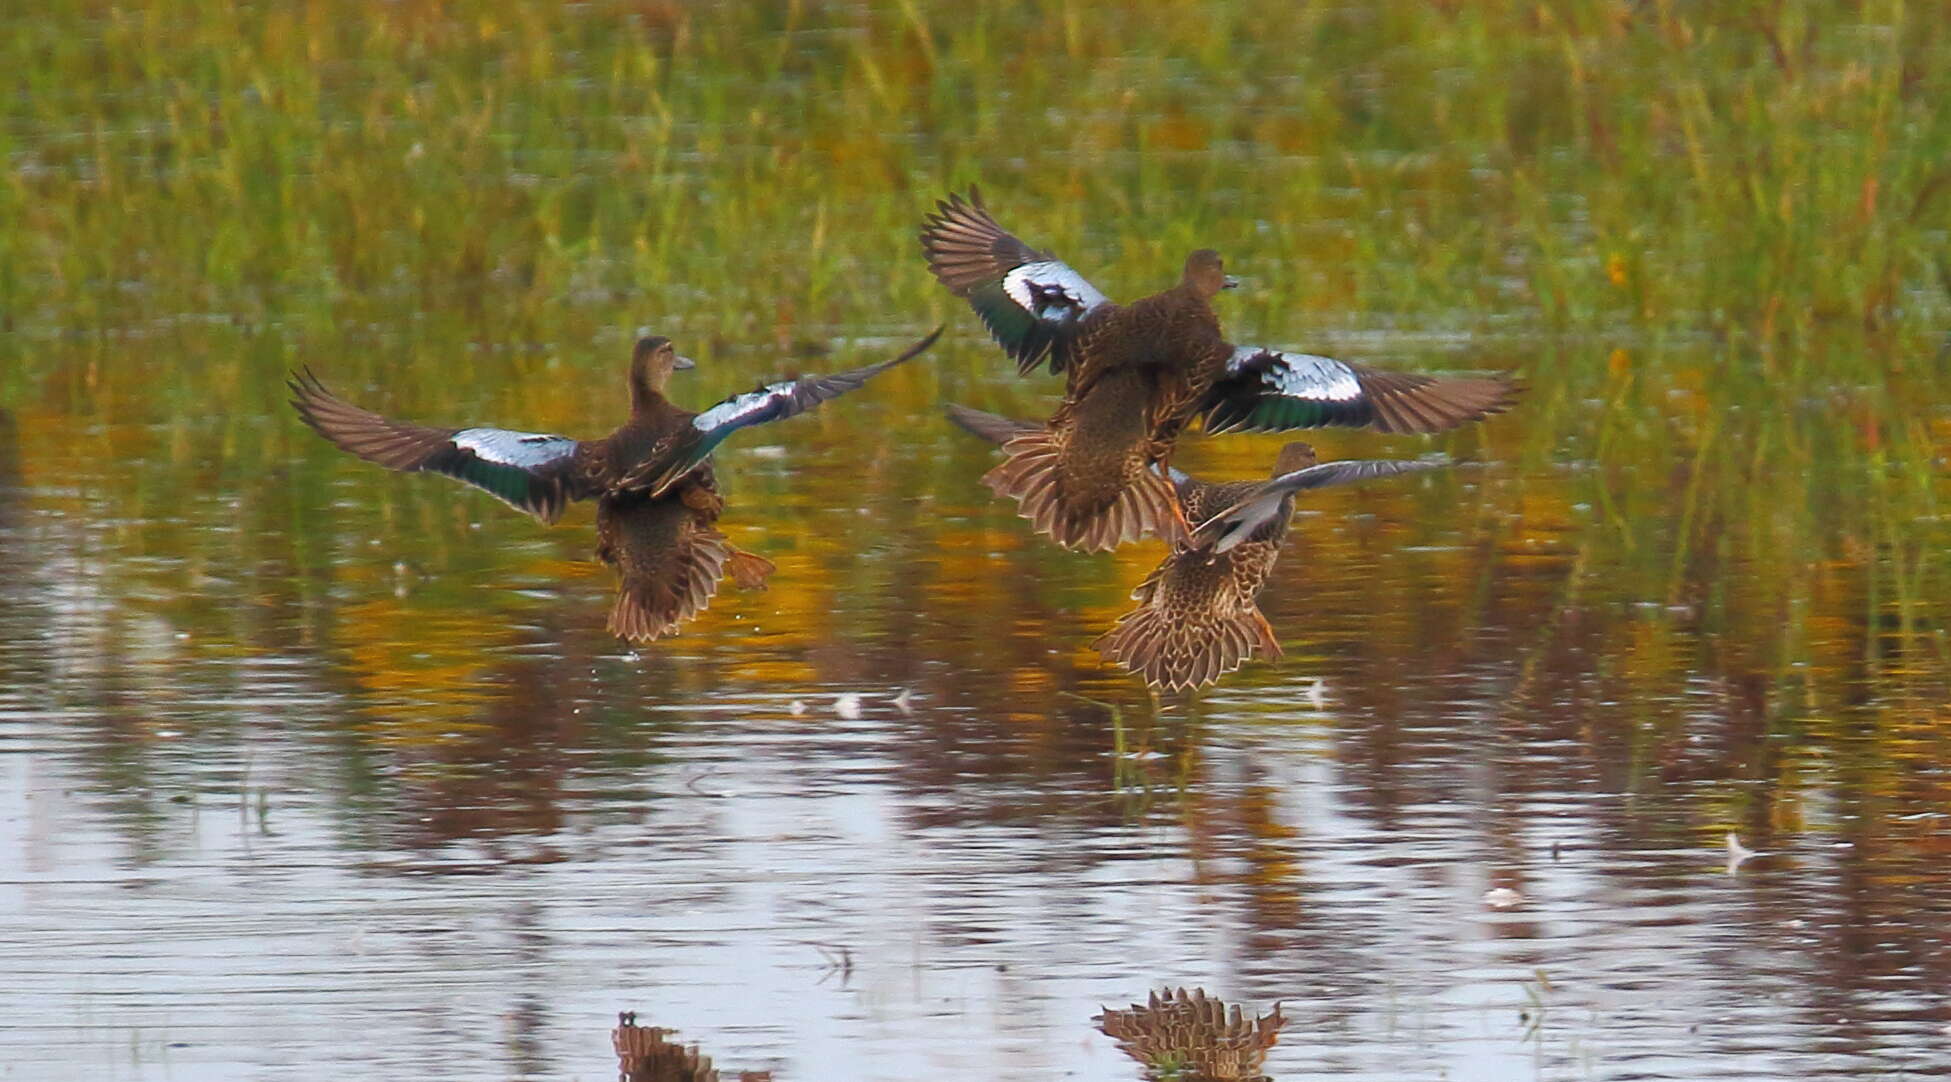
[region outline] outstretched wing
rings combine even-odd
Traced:
[[[337,447],[367,461],[398,471],[433,471],[477,487],[548,524],[557,520],[570,496],[569,475],[578,442],[563,436],[519,432],[489,427],[457,429],[429,427],[393,420],[353,405],[334,395],[306,368],[290,377],[291,403],[305,422]]]
[[[1210,548],[1216,553],[1226,553],[1266,525],[1289,512],[1287,499],[1299,491],[1435,469],[1450,465],[1449,460],[1439,457],[1411,460],[1342,460],[1311,466],[1276,477],[1259,486],[1246,496],[1211,516],[1196,527],[1191,536],[1190,548]]]
[[[1053,373],[1069,367],[1077,334],[1088,316],[1116,307],[1082,275],[1064,263],[1032,248],[1006,231],[987,213],[978,191],[972,188],[966,200],[957,193],[937,203],[937,212],[926,216],[919,240],[934,275],[954,293],[967,299],[998,343],[1017,361],[1019,373],[1027,374],[1047,357]]]
[[[1372,427],[1389,433],[1427,433],[1445,430],[1509,408],[1522,388],[1511,377],[1455,378],[1383,371],[1315,355],[1285,352],[1253,346],[1236,346],[1225,371],[1200,405],[1206,432],[1275,431],[1326,426]]]
[[[1014,419],[951,403],[944,408],[950,420],[963,429],[993,444],[1002,445],[1019,435],[1040,430],[1043,426],[1036,423]]]
[[[824,376],[813,376],[768,384],[742,394],[736,394],[693,417],[689,431],[624,478],[617,488],[646,489],[653,495],[660,494],[704,461],[723,440],[741,428],[791,417],[864,385],[868,380],[919,355],[933,345],[944,329],[940,327],[891,360]]]

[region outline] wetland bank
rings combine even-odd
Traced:
[[[1116,5],[317,4],[250,8],[57,0],[0,14],[10,87],[0,118],[0,910],[8,928],[0,1058],[15,1077],[601,1078],[615,1070],[606,1032],[621,1010],[776,1079],[1138,1077],[1092,1016],[1183,985],[1286,1018],[1263,1069],[1275,1078],[1905,1077],[1951,1070],[1948,873],[1946,331],[1951,325],[1951,9],[1942,4],[1210,5],[1141,11]],[[991,457],[940,417],[948,399],[1013,417],[1047,413],[1053,386],[1020,379],[920,260],[914,227],[935,198],[968,182],[1120,297],[1165,287],[1186,250],[1212,245],[1244,283],[1218,303],[1242,338],[1412,370],[1517,369],[1529,387],[1512,414],[1436,439],[1311,432],[1325,458],[1447,454],[1476,466],[1306,499],[1262,603],[1287,656],[1241,669],[1195,700],[1152,698],[1089,651],[1159,552],[1057,553],[976,483]],[[687,344],[693,407],[786,373],[828,371],[886,356],[946,320],[931,356],[720,457],[732,541],[779,566],[768,593],[722,596],[680,637],[632,655],[602,631],[608,582],[586,516],[545,532],[490,500],[343,462],[284,407],[284,373],[307,363],[394,412],[582,432],[616,413],[615,372],[639,325]],[[1177,464],[1202,477],[1264,476],[1282,436],[1189,439]],[[1765,854],[1727,871],[1726,834]]]

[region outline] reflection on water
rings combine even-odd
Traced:
[[[1942,603],[1891,598],[1877,547],[1821,561],[1745,547],[1645,562],[1592,510],[1606,477],[1512,455],[1416,484],[1325,489],[1304,502],[1262,601],[1287,657],[1166,707],[1082,648],[1159,556],[1152,547],[1096,558],[1050,551],[977,484],[987,450],[939,423],[908,426],[904,453],[863,455],[853,427],[927,415],[928,388],[895,383],[842,422],[781,427],[779,453],[726,457],[720,478],[749,508],[740,539],[783,570],[761,605],[717,605],[667,649],[628,654],[601,627],[606,580],[587,559],[589,523],[495,533],[500,505],[409,479],[382,486],[288,423],[272,380],[222,457],[160,429],[74,416],[59,399],[19,402],[0,504],[0,820],[10,979],[0,998],[0,1056],[32,1075],[75,1066],[127,1077],[253,1078],[297,1062],[356,1078],[589,1077],[607,1070],[588,1037],[627,1003],[724,1061],[787,1078],[1133,1077],[1111,1038],[1080,1038],[1080,1020],[1153,980],[1285,1010],[1263,1070],[1274,1077],[1865,1077],[1947,1069],[1947,717],[1929,628]],[[1223,477],[1262,471],[1279,440],[1190,446],[1187,469]],[[1687,472],[1651,459],[1629,481],[1684,501]],[[1727,874],[1726,834],[1765,854]],[[1347,437],[1343,455],[1389,454],[1387,440]],[[491,1040],[454,1030],[454,1017],[491,1019]],[[358,1055],[328,1035],[361,1033]]]
[[[1144,1077],[1155,1082],[1272,1082],[1262,1071],[1268,1050],[1275,1045],[1286,1020],[1278,1003],[1266,1014],[1251,1015],[1196,988],[1152,993],[1147,1002],[1122,1010],[1106,1009],[1093,1019],[1098,1029],[1139,1065]],[[618,1060],[619,1082],[720,1082],[724,1075],[695,1043],[686,1045],[673,1030],[638,1025],[636,1012],[621,1012],[610,1036]],[[737,1071],[736,1082],[771,1082],[773,1071]]]
[[[702,1054],[696,1045],[684,1047],[670,1031],[637,1025],[635,1012],[622,1012],[612,1033],[612,1043],[619,1061],[619,1082],[720,1082],[722,1076],[709,1057]],[[769,1082],[773,1075],[768,1071],[740,1071],[735,1077],[738,1082]]]
[[[1268,1050],[1274,1046],[1286,1021],[1278,1004],[1267,1014],[1254,1016],[1207,995],[1203,989],[1180,989],[1151,994],[1146,1004],[1133,1004],[1128,1010],[1105,1010],[1097,1019],[1102,1032],[1116,1041],[1120,1049],[1141,1065],[1147,1079],[1176,1082],[1264,1082],[1262,1070]]]

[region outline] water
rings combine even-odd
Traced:
[[[1266,1066],[1277,1079],[1909,1077],[1951,1070],[1942,709],[1900,664],[1864,667],[1892,632],[1845,590],[1815,593],[1786,629],[1733,626],[1688,573],[1671,603],[1610,572],[1581,468],[1524,460],[1311,495],[1265,606],[1289,656],[1239,672],[1198,700],[1158,703],[1084,649],[1157,554],[1084,557],[1050,551],[975,483],[990,452],[905,401],[926,389],[899,372],[889,382],[726,450],[727,530],[781,565],[767,594],[727,593],[682,637],[631,654],[601,632],[609,588],[583,511],[552,532],[439,480],[388,475],[341,458],[291,424],[275,397],[237,403],[221,418],[116,422],[31,403],[10,419],[0,511],[0,823],[7,982],[0,996],[0,1058],[17,1078],[604,1078],[615,1069],[606,1032],[621,1009],[697,1043],[723,1068],[772,1069],[780,1079],[1137,1077],[1092,1015],[1180,984],[1290,1018]],[[1277,439],[1192,443],[1184,462],[1198,474],[1250,476]],[[1324,454],[1416,453],[1379,437],[1327,434]],[[1809,661],[1773,670],[1754,645],[1787,633]],[[1735,559],[1712,573],[1766,595],[1763,571]],[[985,394],[1037,408],[998,366]],[[1764,854],[1728,871],[1727,832]],[[944,364],[985,349],[968,327]],[[1632,481],[1658,488],[1670,467],[1653,462]]]

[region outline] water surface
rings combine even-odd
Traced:
[[[1198,699],[1157,702],[1084,650],[1156,554],[1081,557],[1049,551],[975,483],[988,450],[870,390],[721,454],[735,536],[781,564],[772,592],[724,595],[686,635],[635,654],[602,634],[609,587],[583,516],[552,532],[438,480],[381,475],[302,440],[271,400],[243,425],[291,441],[292,463],[275,474],[203,486],[199,452],[82,417],[16,416],[4,507],[4,745],[9,1004],[0,1034],[16,1076],[258,1078],[327,1067],[345,1077],[604,1077],[609,1020],[626,1008],[703,1044],[721,1066],[775,1069],[781,1078],[1133,1077],[1090,1016],[1162,985],[1195,985],[1291,1017],[1267,1069],[1277,1077],[1884,1077],[1949,1069],[1941,704],[1913,692],[1877,609],[1843,588],[1788,627],[1809,659],[1781,673],[1742,655],[1751,638],[1711,624],[1697,600],[1654,603],[1589,567],[1588,470],[1503,463],[1311,497],[1265,605],[1289,656],[1249,667]],[[1273,440],[1192,445],[1189,469],[1246,475]],[[117,496],[137,474],[185,496],[130,508]],[[1764,855],[1728,873],[1723,838],[1731,830]],[[1766,590],[1739,561],[1714,571],[1737,589]],[[861,452],[860,431],[885,431],[905,446]],[[1381,438],[1324,435],[1318,445],[1381,447]],[[1659,486],[1671,467],[1651,462],[1632,482]],[[108,462],[90,449],[121,438],[130,450]]]

